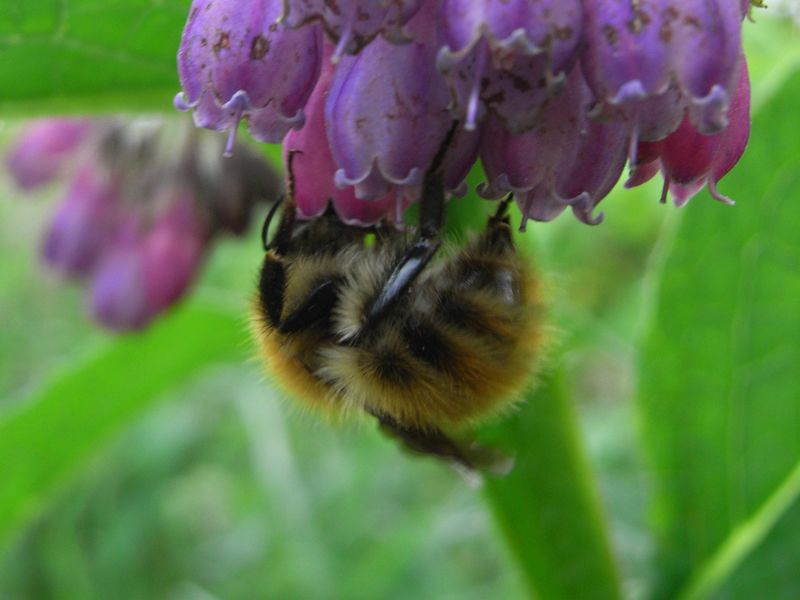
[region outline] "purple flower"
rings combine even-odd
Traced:
[[[148,300],[144,282],[145,277],[141,261],[141,240],[134,238],[118,243],[106,257],[95,274],[91,283],[90,302],[89,310],[93,318],[99,323],[110,330],[121,332],[141,329],[152,319],[156,311]]]
[[[323,214],[330,203],[343,222],[356,225],[371,225],[384,218],[394,219],[398,211],[402,214],[404,207],[394,189],[378,199],[363,200],[357,199],[354,187],[338,188],[334,185],[334,175],[337,169],[329,148],[325,124],[324,106],[335,64],[329,61],[333,49],[327,46],[322,72],[306,108],[307,119],[303,128],[288,132],[283,145],[284,164],[288,170],[288,153],[295,152],[291,161],[292,175],[295,181],[295,200],[299,215],[304,218],[313,218]]]
[[[392,186],[411,188],[417,187],[450,126],[452,118],[448,110],[449,93],[434,63],[437,47],[434,15],[435,3],[427,2],[407,26],[414,38],[413,42],[398,46],[379,38],[375,40],[355,56],[346,56],[339,62],[333,77],[325,109],[331,152],[340,169],[336,172],[335,179],[338,186],[354,185],[359,198],[378,198],[387,194]]]
[[[195,277],[208,247],[208,234],[206,225],[198,214],[194,206],[194,198],[191,190],[179,186],[163,190],[172,204],[154,223],[144,239],[141,248],[141,261],[147,298],[157,313],[164,310],[181,298]]]
[[[20,187],[27,190],[32,189],[49,182],[62,174],[89,131],[89,122],[82,119],[70,119],[50,118],[32,122],[18,137],[6,156],[6,165],[9,172]]]
[[[182,110],[194,109],[194,119],[198,126],[218,130],[230,130],[230,140],[226,152],[230,154],[236,130],[241,119],[247,118],[251,134],[260,141],[279,142],[290,128],[302,126],[304,119],[303,108],[318,77],[321,58],[321,37],[318,27],[312,26],[291,30],[277,23],[282,11],[282,0],[194,0],[184,31],[178,56],[179,72],[183,91],[175,97],[175,106]]]
[[[603,216],[591,216],[592,210],[610,190],[618,179],[624,166],[628,133],[626,123],[619,121],[601,122],[589,120],[587,108],[591,101],[591,94],[579,70],[572,70],[564,90],[546,103],[542,111],[540,125],[526,133],[514,135],[497,119],[491,117],[485,127],[481,154],[488,181],[479,191],[484,197],[497,198],[513,191],[525,218],[548,222],[570,207],[581,221],[591,224],[599,223]]]
[[[187,121],[169,123],[151,119],[125,122],[109,119],[88,122],[78,168],[73,171],[66,194],[58,206],[42,245],[43,261],[64,276],[91,280],[91,313],[102,324],[116,331],[142,328],[183,296],[197,273],[214,237],[223,232],[244,232],[257,202],[278,199],[282,182],[258,153],[238,143],[235,157],[222,159],[223,138],[196,129]],[[29,152],[29,159],[36,164],[36,153]],[[49,145],[40,144],[46,157]]]
[[[92,278],[91,301],[91,312],[98,322],[115,331],[137,330],[145,326],[156,316],[171,306],[182,297],[195,277],[207,249],[208,233],[195,208],[193,195],[188,189],[170,186],[161,191],[160,203],[167,203],[166,208],[148,228],[134,221],[129,221],[117,231],[113,245],[104,256]]]
[[[742,14],[740,6],[730,0],[684,0],[676,11],[674,29],[672,63],[681,91],[688,101],[689,113],[693,125],[700,133],[713,134],[721,132],[727,125],[728,108],[736,87],[739,59],[743,51],[741,31]]]
[[[661,0],[644,0],[637,2],[610,3],[603,0],[586,0],[585,4],[585,34],[581,64],[590,87],[607,112],[620,111],[632,124],[631,161],[636,163],[635,150],[638,140],[651,141],[662,139],[677,129],[688,106],[695,127],[704,133],[715,133],[725,127],[724,116],[735,79],[735,68],[741,49],[741,6],[728,0],[690,0],[678,3]]]
[[[527,219],[550,220],[569,207],[584,223],[600,222],[593,209],[617,182],[626,156],[634,167],[629,183],[644,181],[662,168],[675,194],[687,197],[708,180],[711,189],[729,163],[718,157],[740,153],[746,140],[741,122],[728,127],[737,78],[738,57],[742,52],[742,21],[752,4],[745,0],[644,0],[620,2],[605,0],[256,0],[194,1],[178,59],[185,93],[178,104],[195,107],[196,122],[215,129],[231,128],[244,116],[258,139],[276,141],[286,136],[285,150],[301,149],[294,162],[298,210],[306,219],[319,215],[330,202],[344,222],[367,225],[385,217],[399,222],[404,206],[418,197],[421,181],[453,120],[463,123],[444,158],[446,189],[459,191],[479,149],[489,178],[481,193],[493,197],[513,191]],[[696,144],[715,159],[696,159],[688,170],[675,151],[691,135],[703,135]],[[300,132],[304,109],[315,121]],[[324,77],[315,88],[321,60],[326,64]],[[329,48],[323,59],[323,31]]]
[[[335,63],[345,54],[356,54],[379,34],[395,43],[404,43],[411,40],[402,27],[414,16],[424,0],[284,0],[284,15],[282,19],[289,27],[295,28],[316,20],[321,21],[327,34],[337,43],[331,58]]]
[[[743,154],[749,136],[750,124],[750,89],[746,61],[742,55],[738,69],[739,73],[732,99],[725,117],[729,123],[723,132],[713,135],[705,135],[696,130],[689,117],[685,118],[678,129],[665,139],[658,142],[640,145],[639,158],[625,187],[632,187],[648,180],[661,170],[664,176],[663,201],[669,190],[677,206],[682,206],[707,184],[712,197],[725,203],[733,203],[730,199],[718,192],[716,183],[733,168]]]
[[[74,277],[87,275],[95,266],[99,258],[106,249],[111,232],[117,225],[121,210],[118,186],[108,174],[94,164],[84,164],[78,170],[49,227],[42,249],[42,254],[44,261],[61,274]]]
[[[454,96],[456,113],[465,120],[466,129],[474,129],[477,121],[487,109],[497,114],[513,132],[520,132],[533,127],[541,104],[557,90],[557,86],[574,61],[580,37],[582,14],[580,2],[576,0],[558,0],[532,3],[527,0],[443,0],[440,6],[439,19],[444,44],[438,53],[437,64],[444,74]]]

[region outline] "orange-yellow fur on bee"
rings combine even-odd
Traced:
[[[286,264],[283,315],[289,315],[325,277],[337,282],[337,292],[328,318],[286,335],[271,324],[264,305],[264,289],[254,303],[254,330],[269,369],[290,394],[312,410],[336,414],[359,411],[388,416],[401,426],[424,430],[454,431],[510,409],[534,372],[542,346],[542,309],[537,280],[527,258],[518,254],[513,244],[508,222],[491,222],[485,233],[473,237],[461,248],[438,252],[401,297],[376,324],[368,324],[366,314],[410,244],[401,232],[368,247],[361,238],[330,248],[298,248],[296,253],[281,258]]]

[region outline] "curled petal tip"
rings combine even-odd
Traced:
[[[583,223],[587,225],[594,226],[599,225],[604,219],[604,212],[600,212],[593,217],[591,213],[594,208],[595,203],[591,195],[587,192],[584,192],[575,198],[567,201],[567,203],[572,209],[574,215]]]
[[[334,183],[336,187],[341,189],[346,187],[352,184],[344,170],[340,168],[335,171],[334,176]]]
[[[250,98],[247,92],[242,89],[238,90],[231,96],[229,100],[222,105],[222,109],[233,111],[240,113],[249,110],[253,108]]]
[[[737,204],[734,200],[727,196],[720,193],[717,188],[717,182],[711,177],[708,182],[708,189],[711,196],[716,200],[726,205],[730,205],[731,206]]]
[[[505,173],[501,173],[490,181],[486,181],[479,184],[476,189],[477,192],[480,197],[493,200],[497,199],[512,191],[512,187],[508,175]]]
[[[197,106],[197,102],[189,102],[187,96],[183,91],[179,91],[175,96],[173,100],[173,106],[179,111],[183,112],[187,112],[191,110]]]
[[[690,112],[692,121],[698,131],[706,135],[712,135],[723,131],[727,126],[729,121],[728,116],[728,112],[730,104],[730,97],[727,91],[719,84],[713,86],[709,94],[701,98],[692,98],[691,103]]]
[[[619,105],[634,101],[645,99],[648,95],[648,94],[641,80],[636,79],[624,83],[613,97],[609,99],[609,102],[614,105]]]
[[[636,187],[645,183],[654,177],[659,171],[661,166],[659,160],[655,160],[650,162],[637,165],[631,168],[629,175],[624,184],[625,189],[629,189]]]

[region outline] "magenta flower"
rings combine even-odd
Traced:
[[[669,190],[676,205],[682,206],[707,184],[711,197],[725,203],[732,203],[731,199],[721,194],[716,188],[718,181],[733,168],[743,154],[749,137],[750,123],[750,91],[746,60],[742,57],[738,68],[739,74],[731,102],[725,117],[728,125],[722,132],[714,135],[705,135],[697,131],[688,115],[675,132],[662,141],[640,145],[639,159],[625,185],[630,188],[648,180],[661,170],[664,176],[663,201]]]
[[[480,152],[488,178],[480,193],[494,197],[513,191],[526,217],[547,222],[569,207],[584,223],[600,222],[593,210],[619,179],[626,155],[632,165],[631,186],[663,170],[675,198],[687,198],[706,182],[716,194],[716,182],[738,159],[746,141],[740,107],[743,93],[736,88],[742,44],[742,21],[751,5],[748,1],[708,0],[613,2],[606,0],[308,0],[195,0],[178,57],[184,92],[178,104],[194,107],[197,123],[216,129],[233,129],[240,118],[246,118],[257,139],[285,142],[284,151],[293,150],[299,216],[314,219],[330,204],[346,223],[368,225],[384,218],[400,222],[405,205],[418,199],[421,179],[454,120],[462,125],[444,159],[447,190],[463,191],[465,177]],[[304,114],[314,121],[301,130]],[[322,36],[330,48],[324,58]],[[322,61],[325,75],[317,82]]]
[[[155,317],[181,298],[195,277],[207,249],[207,229],[194,208],[192,194],[188,190],[174,189],[166,192],[175,195],[164,199],[171,203],[147,231],[132,221],[119,230],[113,245],[104,256],[92,278],[90,309],[93,316],[101,324],[114,331],[140,330]]]
[[[64,197],[59,204],[42,244],[43,261],[61,275],[89,281],[91,313],[101,324],[116,331],[142,328],[180,299],[190,287],[214,238],[224,232],[243,233],[258,201],[278,199],[281,181],[258,154],[239,143],[232,158],[222,159],[224,140],[211,134],[202,134],[186,123],[175,125],[152,120],[124,123],[110,119],[86,122],[83,142],[71,149],[80,159]],[[48,159],[50,145],[39,144]],[[29,150],[30,163],[36,163],[36,154]]]
[[[89,123],[82,119],[68,119],[50,118],[32,122],[18,138],[7,154],[5,162],[9,172],[21,189],[29,190],[49,182],[61,175],[75,156],[75,151],[80,145],[89,131]]]
[[[239,122],[246,117],[251,134],[260,141],[279,142],[290,128],[302,126],[304,119],[303,108],[318,77],[321,58],[321,39],[318,27],[310,26],[291,31],[278,23],[282,10],[281,0],[194,0],[184,31],[178,56],[179,72],[183,91],[175,97],[175,106],[182,110],[194,110],[195,123],[200,127],[230,131],[230,139],[226,152],[230,153]]]
[[[735,80],[736,66],[741,49],[741,5],[727,0],[689,0],[677,3],[660,0],[611,4],[601,0],[587,0],[584,4],[586,15],[586,29],[581,61],[589,85],[607,113],[618,111],[632,123],[630,161],[637,163],[635,154],[637,141],[659,141],[677,129],[687,109],[695,129],[707,134],[719,132],[725,127],[725,116]]]
[[[288,165],[288,154],[294,153],[291,166],[295,184],[295,199],[299,214],[303,218],[312,218],[321,215],[331,204],[343,222],[358,225],[371,225],[386,217],[393,219],[399,211],[402,215],[403,204],[398,205],[399,198],[393,189],[384,196],[369,200],[358,200],[354,187],[337,188],[334,184],[334,177],[337,167],[329,148],[325,124],[325,103],[335,66],[329,59],[332,54],[332,48],[328,46],[325,53],[325,61],[319,79],[306,108],[307,120],[303,128],[288,132],[283,145],[284,164]]]

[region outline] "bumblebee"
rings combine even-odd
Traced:
[[[506,198],[480,234],[472,236],[460,249],[442,249],[445,195],[441,171],[445,142],[424,179],[418,227],[401,232],[388,226],[370,230],[342,224],[332,210],[311,221],[296,221],[290,156],[288,189],[281,218],[272,239],[268,241],[269,214],[262,235],[265,253],[253,309],[253,328],[266,364],[288,392],[312,410],[337,415],[362,411],[375,417],[383,430],[415,452],[439,456],[468,469],[489,468],[497,460],[497,453],[457,438],[467,427],[510,408],[533,371],[542,344],[541,309],[536,280],[526,260],[514,248]],[[366,242],[371,233],[375,243]]]

